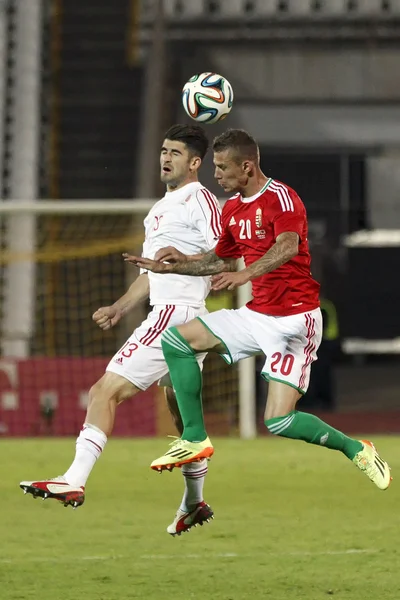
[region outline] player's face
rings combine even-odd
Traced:
[[[214,152],[213,163],[214,161],[215,171],[214,175],[219,185],[223,188],[225,192],[232,194],[233,193],[241,192],[248,183],[249,171],[249,161],[239,162],[234,151],[228,149],[220,152]]]
[[[161,176],[161,181],[167,185],[167,187],[173,189],[184,183],[198,168],[197,163],[201,159],[192,157],[186,146],[183,142],[173,141],[166,139],[163,143],[160,156]]]

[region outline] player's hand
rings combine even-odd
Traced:
[[[93,313],[92,318],[95,323],[103,330],[108,330],[115,326],[120,320],[122,315],[119,310],[112,306],[108,306],[106,307],[102,307]]]
[[[242,285],[246,284],[250,279],[243,269],[242,271],[236,272],[228,272],[222,273],[215,275],[211,278],[212,289],[216,291],[227,289],[231,291]]]
[[[156,273],[167,273],[172,272],[172,265],[158,261],[142,257],[133,256],[123,252],[124,261],[134,265],[142,269]]]
[[[187,261],[187,256],[183,253],[178,250],[174,247],[168,246],[157,251],[154,258],[156,261],[160,261],[164,262],[164,261],[172,263],[177,262],[182,262]]]

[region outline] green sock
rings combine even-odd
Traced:
[[[273,434],[289,438],[302,440],[308,443],[324,446],[330,449],[338,450],[344,453],[351,461],[359,451],[363,449],[363,445],[357,440],[351,438],[330,426],[312,414],[305,413],[294,410],[283,417],[269,419],[264,422],[268,430]]]
[[[205,429],[202,405],[202,374],[196,358],[195,352],[178,331],[176,327],[172,327],[163,333],[161,339],[161,343],[165,359],[167,363],[172,382],[175,392],[184,427],[182,435],[182,439],[194,442],[199,442],[207,439],[207,434]]]

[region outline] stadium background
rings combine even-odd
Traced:
[[[140,310],[114,331],[104,335],[90,322],[92,310],[117,298],[136,274],[121,262],[120,251],[140,249],[143,212],[137,199],[156,199],[163,191],[158,179],[158,148],[164,130],[173,122],[186,120],[180,104],[180,88],[191,74],[209,69],[229,78],[235,91],[234,109],[226,122],[207,128],[211,138],[227,126],[247,128],[259,141],[264,172],[296,188],[308,208],[314,274],[322,284],[323,295],[336,308],[340,339],[327,362],[332,364],[334,399],[330,404],[310,394],[307,405],[314,411],[333,411],[329,420],[343,428],[398,432],[399,303],[400,287],[397,280],[400,237],[399,187],[400,101],[399,59],[400,2],[396,0],[165,0],[164,4],[149,0],[85,0],[2,0],[0,4],[0,184],[1,195],[0,324],[0,435],[74,435],[83,417],[88,388],[102,371],[104,365],[144,313]],[[236,434],[238,430],[238,373],[213,357],[206,368],[205,403],[212,433]],[[171,426],[156,388],[122,407],[115,432],[126,435],[163,435]],[[132,200],[132,215],[74,214],[12,213],[13,207],[40,199],[55,202]],[[249,401],[261,406],[265,391],[264,383],[256,383],[256,397],[249,390]],[[202,174],[202,181],[218,194],[209,161]],[[213,307],[236,302],[236,298],[213,297]]]

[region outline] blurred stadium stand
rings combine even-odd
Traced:
[[[326,18],[341,19],[358,18],[383,19],[400,14],[400,4],[398,0],[165,0],[165,11],[167,18],[188,20],[202,18],[206,19],[215,18],[226,20],[244,19],[277,18],[286,17],[290,19],[302,18],[313,19]],[[158,3],[146,0],[143,3],[143,18],[151,19]]]

